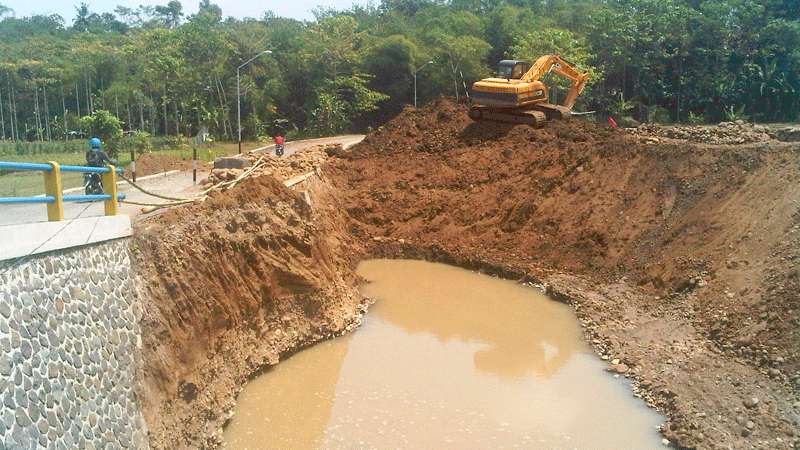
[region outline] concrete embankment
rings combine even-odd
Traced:
[[[0,390],[2,394],[2,414],[0,418],[0,448],[47,448],[147,448],[147,432],[138,404],[136,389],[140,334],[141,300],[137,294],[126,240],[116,240],[90,246],[60,250],[34,256],[17,263],[7,262],[0,266]]]

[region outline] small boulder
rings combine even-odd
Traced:
[[[743,402],[744,406],[749,409],[752,409],[756,408],[759,404],[759,399],[756,397],[750,397],[752,398],[745,399]]]
[[[630,369],[626,364],[622,363],[617,363],[619,364],[612,364],[607,370],[614,373],[623,374],[627,373]]]
[[[214,159],[214,169],[243,169],[251,166],[252,164],[250,160],[246,158],[242,157],[232,156],[234,157],[222,157]]]

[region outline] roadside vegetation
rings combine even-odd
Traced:
[[[119,119],[124,132],[144,131],[153,136],[193,136],[205,129],[217,140],[236,140],[236,69],[255,55],[270,50],[241,68],[242,126],[246,139],[268,138],[276,119],[288,120],[288,129],[310,136],[377,127],[413,101],[413,73],[428,61],[435,61],[417,72],[418,98],[423,103],[441,95],[463,98],[470,83],[491,73],[496,61],[505,58],[529,59],[554,51],[593,71],[592,84],[577,107],[644,121],[675,121],[700,123],[723,120],[796,121],[800,110],[800,5],[794,0],[500,0],[485,2],[457,0],[388,0],[344,10],[316,9],[314,21],[300,21],[265,12],[260,18],[228,18],[217,4],[202,0],[197,14],[186,14],[183,3],[173,0],[161,6],[119,7],[112,13],[94,12],[85,4],[77,6],[74,18],[46,15],[15,17],[9,8],[0,8],[0,136],[9,141],[53,141],[86,135],[83,117],[103,109]]]

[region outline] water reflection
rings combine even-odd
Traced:
[[[378,298],[361,330],[300,352],[249,384],[240,396],[233,421],[224,436],[228,449],[295,448],[438,448],[541,448],[644,449],[661,447],[655,427],[662,419],[633,398],[624,386],[602,371],[602,363],[588,351],[571,310],[513,282],[499,280],[443,265],[412,261],[375,260],[362,263],[358,272],[371,282],[363,288],[365,294]]]
[[[430,333],[443,343],[455,339],[466,342],[484,344],[474,355],[475,369],[504,377],[519,378],[531,374],[547,378],[557,372],[569,359],[573,352],[586,349],[582,342],[580,330],[570,309],[548,299],[535,290],[510,281],[496,279],[454,267],[407,260],[395,261],[377,260],[363,263],[358,272],[370,282],[361,291],[379,300],[370,313],[411,333]]]

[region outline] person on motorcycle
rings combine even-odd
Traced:
[[[275,144],[275,151],[277,156],[282,156],[284,153],[284,149],[285,139],[282,133],[278,133],[273,139]]]
[[[110,164],[114,163],[102,149],[102,143],[100,139],[94,136],[90,141],[90,150],[86,154],[86,161],[88,166],[93,167],[103,167],[106,163]]]
[[[93,137],[90,141],[90,150],[85,154],[87,166],[94,167],[103,167],[107,164],[116,164],[116,161],[112,160],[102,149],[102,143],[99,138]],[[85,194],[92,195],[103,194],[103,190],[101,178],[98,173],[84,173]]]

